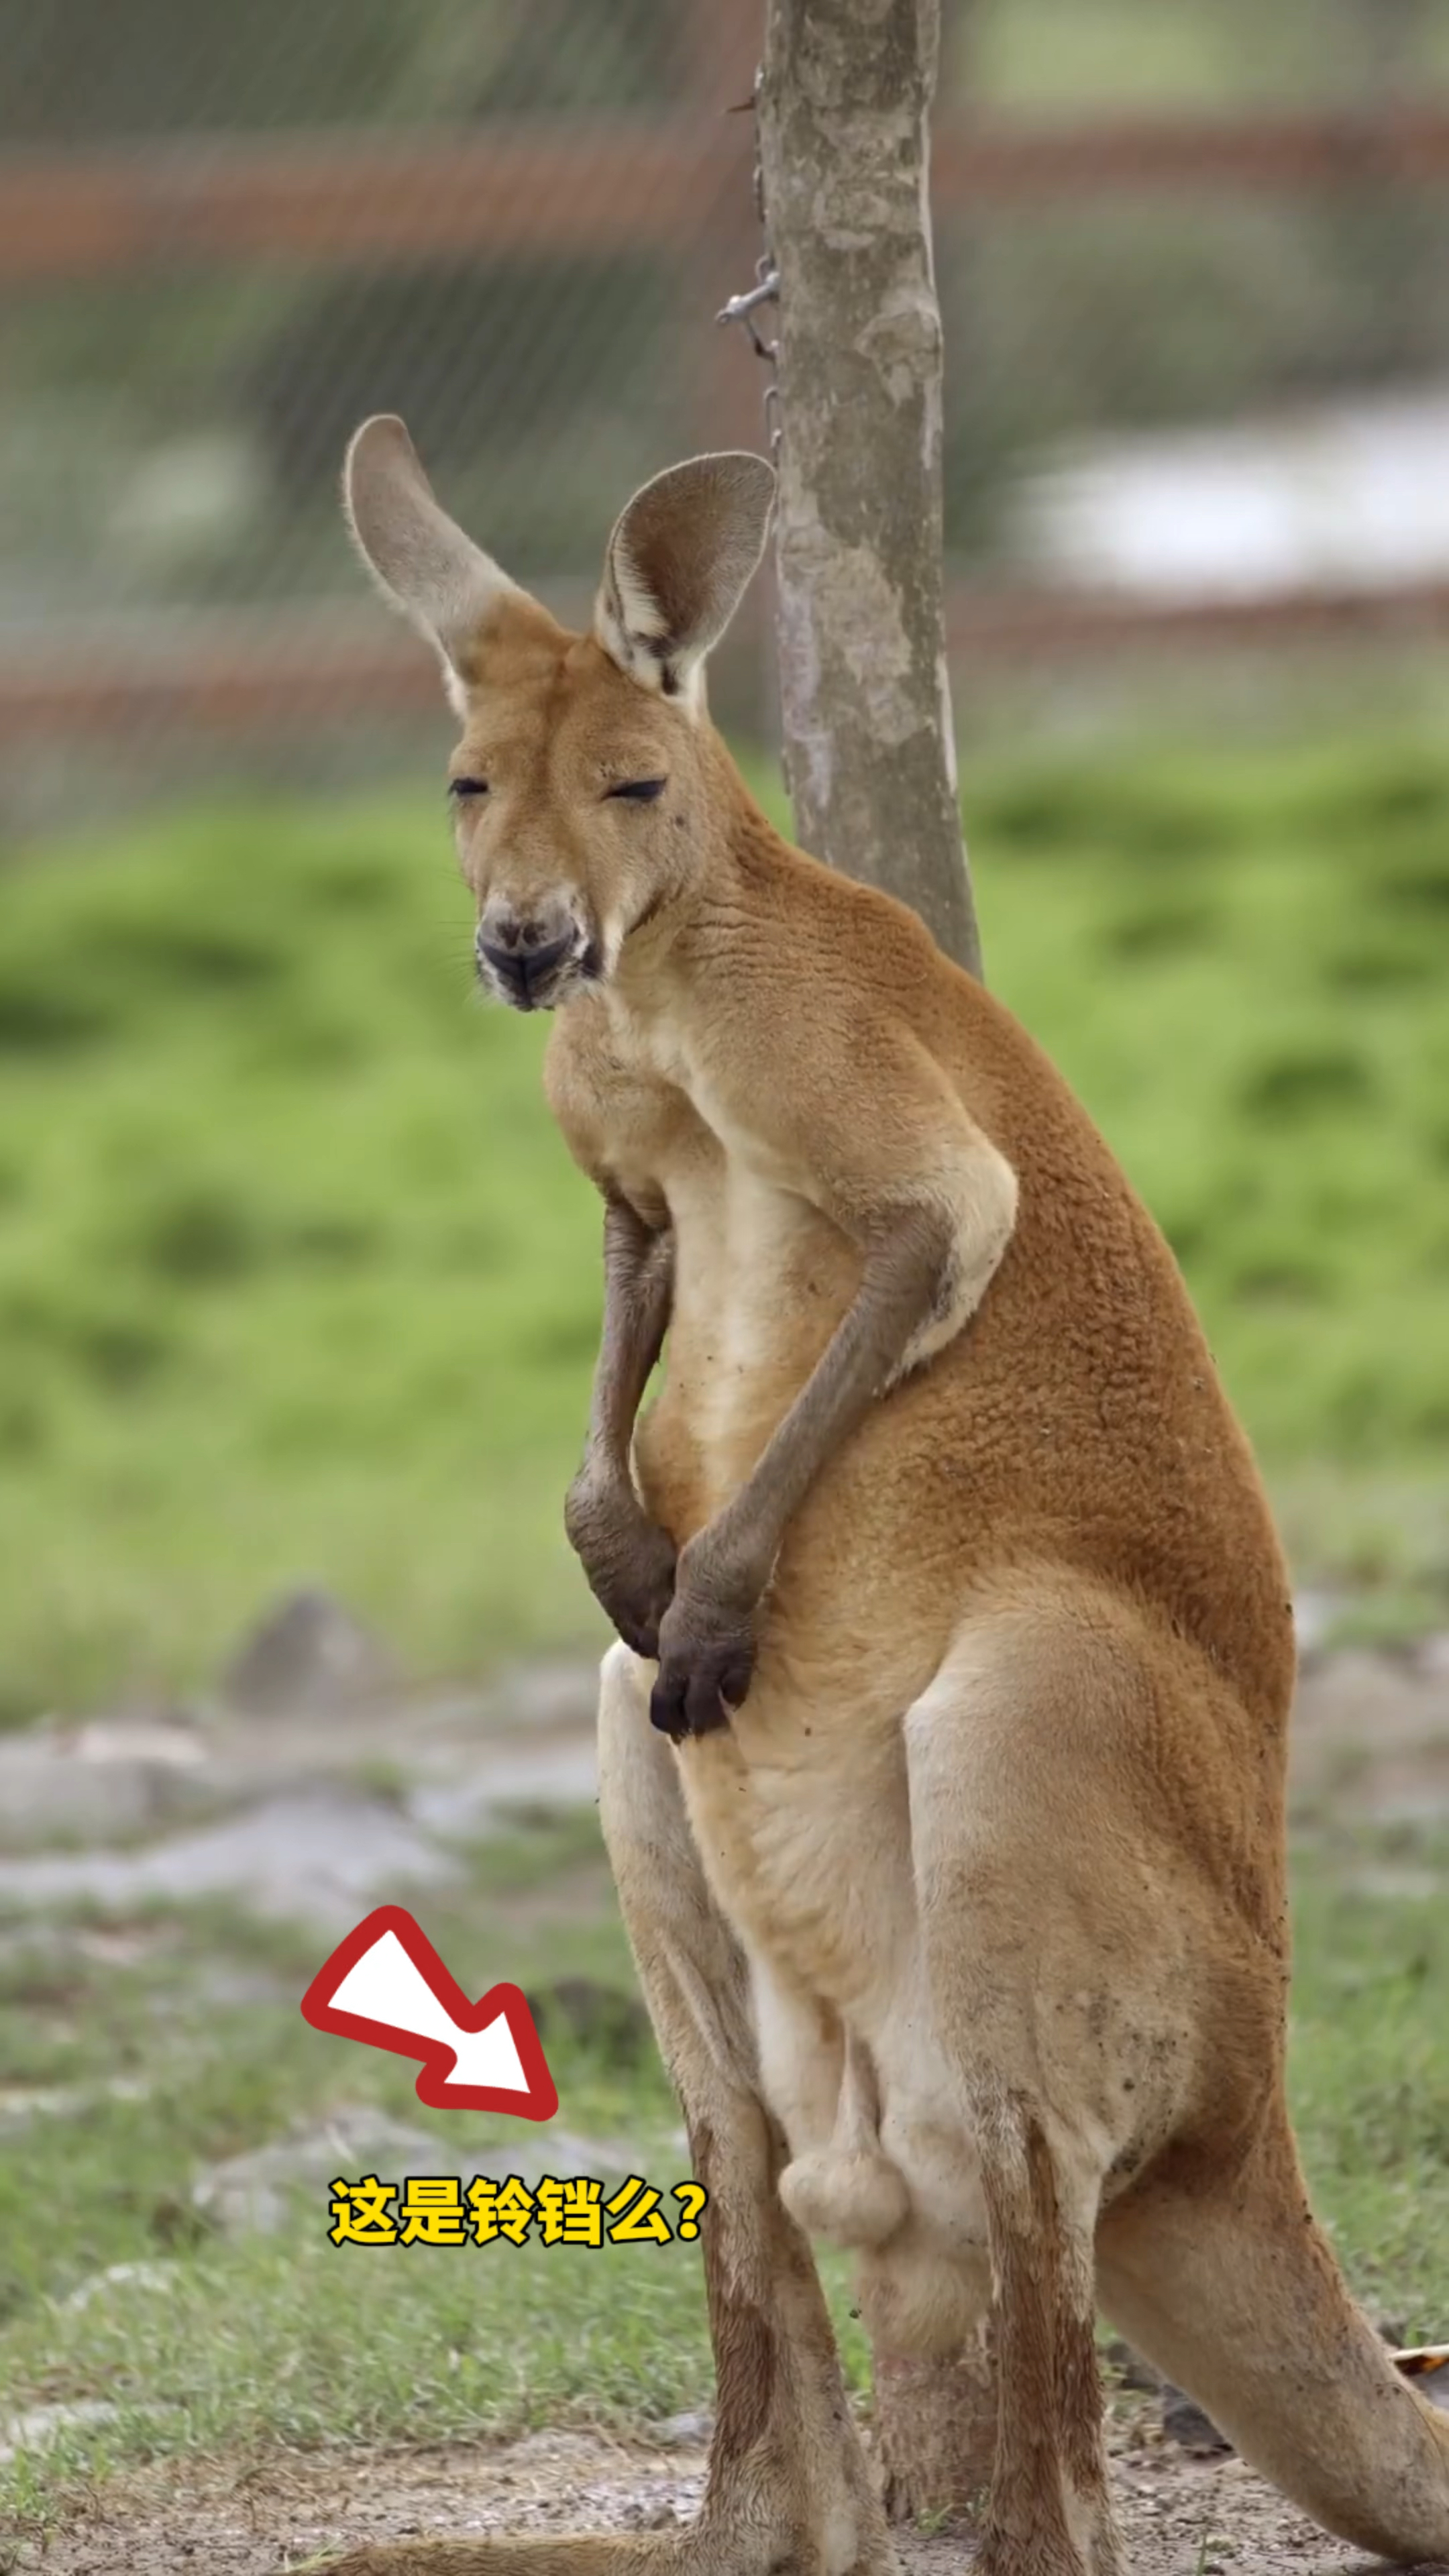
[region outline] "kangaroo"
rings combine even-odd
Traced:
[[[1081,1106],[1011,1013],[940,953],[910,909],[791,848],[752,799],[707,715],[703,670],[764,550],[774,477],[753,455],[701,456],[646,483],[613,527],[591,633],[567,632],[463,533],[435,499],[402,422],[371,419],[348,449],[346,511],[366,564],[435,648],[462,731],[449,782],[483,985],[515,1010],[552,1010],[545,1092],[570,1152],[603,1197],[603,1326],[587,1439],[565,1524],[618,1637],[603,1659],[599,1711],[601,1820],[640,1980],[709,2201],[701,2232],[718,2404],[704,2507],[687,2533],[409,2543],[354,2551],[344,2576],[889,2576],[893,2544],[844,2390],[810,2239],[856,2249],[863,2316],[892,2353],[949,2354],[995,2315],[1000,2421],[978,2561],[986,2576],[1117,2576],[1123,2565],[1109,2490],[1093,2324],[1098,2306],[1298,2505],[1346,2541],[1404,2562],[1449,2554],[1449,2434],[1354,2305],[1309,2206],[1285,2102],[1285,1737],[1295,1664],[1288,1582],[1265,1496],[1170,1252]]]

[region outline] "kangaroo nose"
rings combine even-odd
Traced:
[[[543,980],[569,953],[576,939],[572,927],[557,935],[548,923],[503,916],[490,921],[478,934],[477,947],[480,960],[495,973],[506,990],[524,993]]]
[[[520,952],[530,960],[545,948],[560,946],[553,924],[543,919],[517,917],[507,912],[488,919],[480,936],[488,953],[502,952],[510,956]]]

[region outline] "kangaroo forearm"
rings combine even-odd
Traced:
[[[672,1602],[659,1630],[659,1672],[651,1696],[651,1723],[676,1741],[708,1733],[727,1723],[747,1694],[754,1658],[754,1612],[768,1582],[787,1526],[823,1467],[901,1370],[914,1338],[952,1289],[954,1231],[947,1212],[924,1208],[903,1212],[875,1234],[859,1291],[795,1403],[780,1424],[752,1475],[726,1509],[691,1540],[681,1554]]]
[[[604,1310],[586,1443],[586,1467],[598,1482],[630,1482],[630,1446],[640,1403],[661,1351],[668,1324],[673,1290],[673,1237],[668,1229],[651,1229],[626,1202],[610,1201],[606,1208],[604,1234]]]
[[[753,1473],[726,1509],[693,1544],[691,1556],[708,1558],[728,1585],[732,1568],[740,1569],[741,1589],[762,1588],[788,1525],[824,1466],[865,1418],[900,1369],[905,1355],[945,1296],[952,1273],[953,1230],[946,1214],[926,1209],[897,1218],[868,1257],[861,1288],[805,1386],[775,1432]]]
[[[655,1654],[659,1623],[673,1591],[674,1544],[650,1519],[635,1488],[630,1461],[632,1434],[644,1391],[660,1352],[669,1320],[673,1275],[673,1242],[668,1232],[649,1228],[628,1205],[611,1201],[606,1209],[604,1313],[584,1460],[564,1502],[565,1530],[591,1588],[625,1642],[638,1654]]]

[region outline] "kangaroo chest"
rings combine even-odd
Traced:
[[[716,1512],[740,1486],[824,1348],[859,1279],[859,1257],[806,1197],[799,1183],[756,1139],[732,1126],[698,1072],[653,1031],[615,1022],[616,1075],[609,1087],[609,1158],[620,1185],[645,1213],[667,1214],[675,1242],[675,1284],[662,1390],[636,1434],[636,1464],[650,1509],[681,1540]]]

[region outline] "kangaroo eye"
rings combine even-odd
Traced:
[[[448,793],[452,798],[460,800],[485,796],[488,792],[488,782],[477,778],[465,776],[450,780]]]
[[[649,802],[658,798],[668,782],[664,777],[625,782],[611,788],[606,792],[609,799]]]

